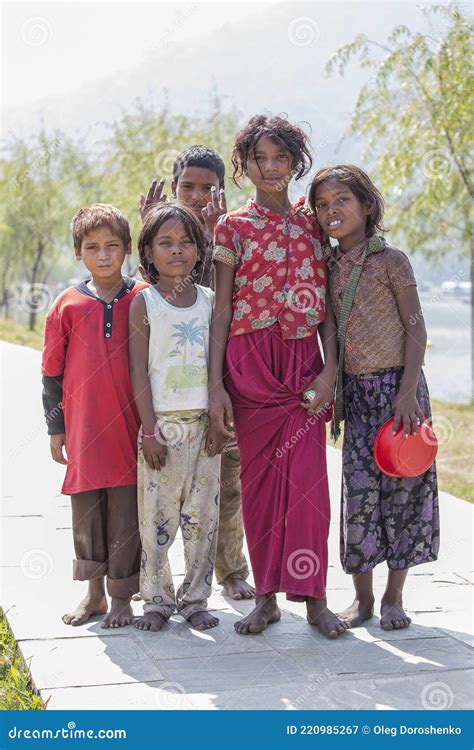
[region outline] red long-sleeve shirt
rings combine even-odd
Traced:
[[[45,340],[42,362],[43,379],[62,377],[62,408],[64,419],[68,463],[62,494],[74,494],[88,490],[136,484],[136,460],[139,417],[135,406],[129,372],[128,339],[128,314],[131,301],[147,284],[126,278],[123,287],[112,302],[107,303],[93,295],[84,282],[61,293],[55,301],[46,319]]]

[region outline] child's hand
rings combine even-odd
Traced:
[[[160,471],[162,467],[165,467],[167,452],[166,439],[160,434],[160,438],[158,441],[155,437],[149,438],[142,437],[142,450],[145,459],[150,468]]]
[[[213,457],[221,453],[229,438],[227,434],[223,434],[218,432],[216,428],[211,423],[208,429],[206,438],[205,451],[209,457]]]
[[[218,434],[227,438],[231,438],[235,437],[232,405],[230,397],[224,387],[217,388],[219,389],[214,389],[212,394],[210,395],[209,414],[211,426],[216,430]]]
[[[50,447],[51,453],[53,460],[63,465],[67,465],[67,461],[64,454],[63,449],[66,445],[64,433],[58,433],[50,436]]]
[[[215,225],[220,216],[227,213],[226,199],[224,190],[220,189],[218,199],[216,187],[212,187],[211,190],[212,199],[202,211],[202,215],[207,228],[211,235],[213,235]]]
[[[399,391],[394,399],[392,406],[394,413],[393,433],[395,435],[401,422],[403,425],[403,434],[405,438],[409,436],[412,430],[414,436],[417,434],[418,428],[424,419],[423,413],[420,407],[414,392],[403,393],[402,391]]]
[[[168,201],[167,195],[162,195],[163,188],[166,181],[162,178],[158,181],[157,178],[153,178],[146,197],[144,194],[140,194],[139,206],[140,214],[142,221],[149,210],[159,205],[165,205]]]
[[[315,397],[310,401],[303,401],[302,404],[303,408],[306,409],[309,415],[317,414],[326,409],[327,409],[334,400],[335,390],[335,382],[322,372],[314,380],[306,390],[310,389],[314,389],[315,393]]]

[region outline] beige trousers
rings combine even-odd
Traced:
[[[156,611],[168,618],[175,610],[187,619],[196,612],[205,610],[210,593],[216,553],[219,512],[219,490],[220,456],[210,458],[204,451],[208,421],[207,411],[193,417],[157,414],[157,424],[167,437],[167,451],[166,465],[159,471],[150,468],[143,457],[140,433],[138,443],[138,509],[142,550],[140,590],[145,612]],[[175,593],[168,554],[180,527],[184,546],[185,574],[183,582]]]

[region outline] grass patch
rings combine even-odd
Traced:
[[[441,401],[433,400],[432,404],[433,424],[439,440],[440,444],[437,460],[437,465],[440,488],[470,502],[474,502],[474,472],[472,458],[472,454],[474,443],[474,402],[469,405],[445,403]]]
[[[43,710],[44,706],[39,696],[32,685],[29,673],[20,653],[4,613],[0,608],[0,710]]]
[[[474,474],[472,458],[472,452],[474,444],[474,403],[468,404],[454,404],[435,400],[431,402],[434,428],[440,443],[436,464],[437,464],[438,480],[440,489],[472,503],[474,499]],[[327,441],[331,446],[341,449],[343,440],[343,432],[335,445],[330,438],[328,427]]]
[[[37,321],[36,330],[30,331],[27,325],[22,324],[11,318],[0,318],[0,339],[12,343],[19,345],[28,346],[34,349],[41,351],[43,347],[44,321],[44,317],[39,316]]]

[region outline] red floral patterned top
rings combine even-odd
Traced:
[[[314,218],[303,211],[304,197],[291,207],[286,218],[277,213],[250,200],[242,207],[221,217],[215,228],[213,259],[236,268],[233,297],[233,318],[229,335],[233,336],[252,332],[279,323],[284,340],[302,338],[315,334],[318,324],[324,321],[326,312],[325,299],[327,273],[321,245],[321,232]]]

